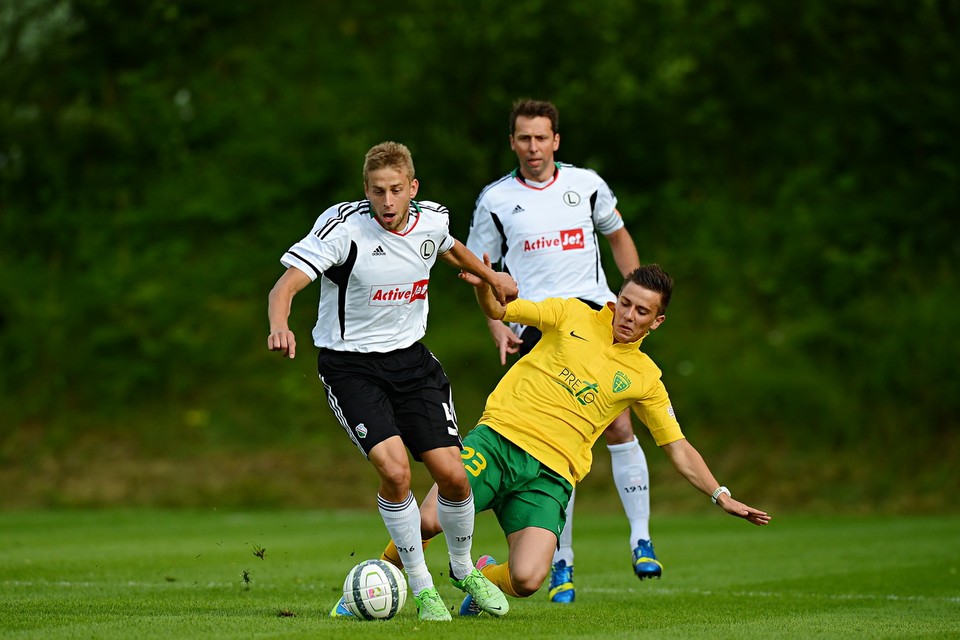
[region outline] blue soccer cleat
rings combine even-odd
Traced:
[[[568,566],[564,560],[560,560],[552,565],[551,572],[549,595],[550,602],[567,604],[575,601],[575,591],[573,581],[573,564]]]
[[[636,576],[641,580],[649,578],[660,578],[662,573],[662,564],[657,560],[651,540],[644,540],[640,539],[633,551],[633,565]]]
[[[478,604],[474,599],[472,595],[469,594],[464,597],[459,610],[459,616],[475,616],[480,614],[482,610]],[[475,566],[478,571],[489,565],[496,565],[497,563],[493,557],[488,555],[483,555],[478,560]]]
[[[353,613],[345,606],[343,597],[341,597],[333,608],[329,613],[329,617],[353,617]]]

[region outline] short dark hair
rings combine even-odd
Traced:
[[[509,130],[511,137],[514,133],[517,118],[522,116],[530,118],[541,117],[545,117],[549,119],[551,123],[551,127],[554,134],[559,133],[559,113],[557,107],[550,102],[528,99],[523,99],[515,101],[510,115]]]
[[[627,283],[633,283],[651,291],[658,292],[661,296],[660,314],[664,313],[669,305],[673,289],[673,279],[658,264],[647,264],[639,267],[627,275],[620,289],[621,294]]]

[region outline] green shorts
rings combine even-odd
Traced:
[[[573,488],[569,482],[486,425],[478,425],[465,436],[461,454],[468,479],[472,488],[476,512],[492,509],[505,535],[533,526],[551,531],[559,537],[565,523],[566,510]]]

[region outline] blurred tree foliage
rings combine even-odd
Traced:
[[[400,139],[413,149],[423,196],[449,205],[456,234],[465,240],[472,204],[481,187],[514,166],[507,142],[507,113],[515,97],[551,98],[561,109],[561,159],[596,169],[613,187],[643,260],[661,262],[679,284],[669,321],[650,343],[689,431],[706,424],[717,436],[819,450],[855,446],[897,453],[918,466],[927,454],[960,456],[956,430],[960,408],[957,264],[960,248],[960,3],[953,0],[811,0],[802,3],[761,0],[597,0],[593,2],[411,0],[389,6],[379,1],[7,0],[0,16],[0,463],[22,460],[24,432],[41,432],[47,448],[65,447],[89,429],[121,434],[157,449],[295,442],[328,420],[308,346],[316,297],[305,291],[295,306],[293,325],[305,347],[292,364],[265,352],[267,291],[281,271],[278,259],[329,203],[361,197],[360,167],[365,149],[384,139]],[[470,292],[449,273],[437,273],[428,343],[444,362],[461,399],[461,422],[471,423],[500,371]]]

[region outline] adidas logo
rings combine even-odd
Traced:
[[[387,254],[386,253],[382,247],[382,246],[377,245],[379,246],[373,251],[371,255],[374,256],[384,256]]]
[[[522,207],[518,203],[511,213],[514,215],[522,212],[526,210]]]

